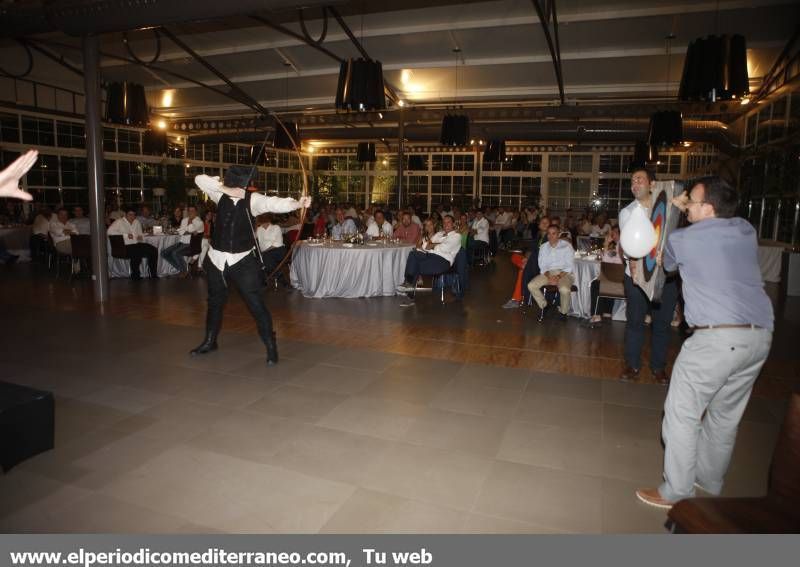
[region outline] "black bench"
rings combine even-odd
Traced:
[[[0,381],[0,467],[6,472],[24,460],[54,447],[54,399],[52,393],[6,382]]]

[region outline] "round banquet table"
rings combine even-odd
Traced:
[[[578,291],[572,293],[570,311],[570,315],[585,318],[591,317],[594,306],[591,303],[591,282],[599,276],[601,267],[601,262],[597,260],[585,258],[575,258],[574,265],[574,284]],[[612,315],[613,320],[625,321],[625,304],[624,300],[615,300]]]
[[[0,239],[10,253],[19,256],[19,262],[25,262],[30,261],[30,240],[32,231],[32,227],[27,225],[18,225],[16,226],[4,226],[0,227]]]
[[[395,295],[397,285],[403,281],[406,261],[414,247],[409,244],[385,244],[378,243],[349,247],[339,242],[310,244],[304,241],[297,243],[293,252],[291,268],[291,285],[309,298],[323,298],[330,297],[353,298]]]
[[[161,252],[166,248],[179,242],[181,236],[177,235],[161,234],[163,235],[144,235],[144,243],[150,244],[156,247],[158,251],[158,259],[157,268],[159,277],[177,274],[179,272],[174,267],[161,257]],[[111,246],[109,241],[108,246],[108,263],[109,277],[114,278],[126,278],[130,277],[130,261],[128,260],[113,258],[111,255]],[[143,277],[149,276],[149,269],[147,266],[147,261],[143,259],[141,263],[140,272]]]

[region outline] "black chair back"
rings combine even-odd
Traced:
[[[80,258],[91,259],[91,244],[90,235],[70,235],[72,255],[75,258]]]
[[[109,239],[111,248],[112,257],[114,258],[127,259],[128,257],[123,235],[109,235]]]

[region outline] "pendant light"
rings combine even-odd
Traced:
[[[443,117],[440,138],[441,145],[448,146],[464,146],[468,145],[469,138],[469,116],[462,114],[447,114]],[[455,94],[454,99],[457,105],[458,97],[458,66],[461,49],[457,47],[452,50],[456,54],[455,71]]]
[[[141,84],[123,82],[113,82],[106,86],[106,120],[113,123],[133,126],[146,127],[149,121],[149,111],[144,88]]]
[[[505,161],[506,157],[506,148],[504,140],[489,140],[484,151],[483,160],[486,163],[499,163]]]
[[[335,105],[338,110],[357,111],[365,111],[382,110],[386,108],[382,67],[382,62],[360,58],[346,60],[341,63],[336,94]]]
[[[747,68],[746,43],[743,35],[714,35],[703,38],[699,38],[690,43],[687,50],[679,92],[679,100],[692,101],[696,100],[713,102],[743,98],[749,94],[749,80]]]

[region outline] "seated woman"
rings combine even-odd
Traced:
[[[613,309],[614,300],[610,298],[602,298],[598,301],[600,283],[599,278],[591,281],[591,307],[594,311],[590,321],[592,325],[600,322],[603,316],[610,317]],[[619,252],[619,246],[620,230],[618,226],[614,226],[606,236],[603,250],[602,263],[622,263],[622,258]]]

